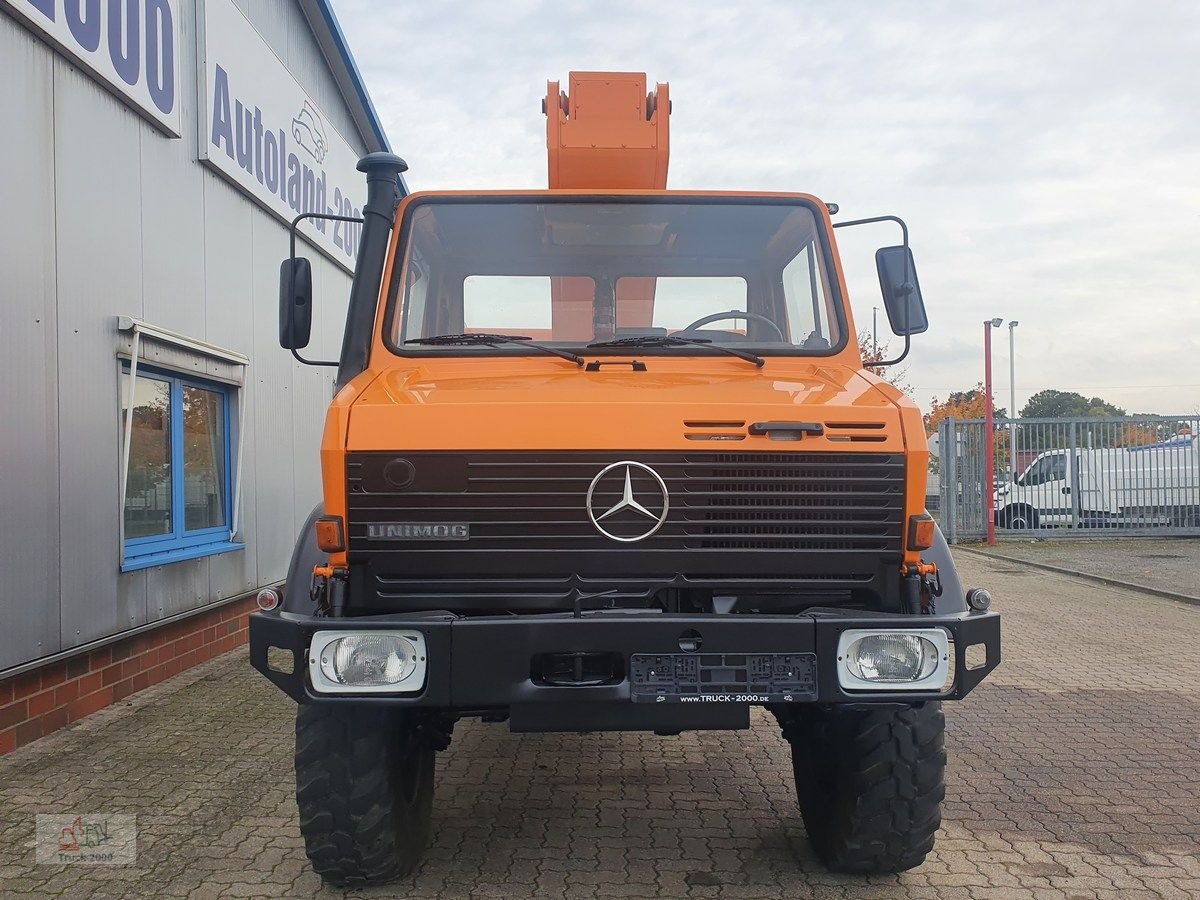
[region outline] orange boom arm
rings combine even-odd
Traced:
[[[646,73],[570,72],[569,81],[570,94],[561,91],[559,81],[549,82],[543,108],[547,116],[548,188],[553,189],[665,190],[669,158],[669,127],[670,105],[668,84],[658,82],[654,92],[648,93]],[[592,320],[593,291],[589,279],[555,278],[552,286],[553,332],[558,337],[578,334],[612,336],[617,323],[599,324]],[[650,325],[655,285],[653,279],[626,279],[623,295],[617,301],[628,323]]]
[[[559,81],[549,82],[544,107],[546,114],[549,189],[663,190],[666,186],[669,152],[669,127],[670,105],[668,85],[659,82],[653,92],[647,93],[646,73],[570,72],[568,93],[560,91]]]

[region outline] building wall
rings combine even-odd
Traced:
[[[0,218],[0,405],[5,418],[0,437],[0,671],[282,580],[296,533],[319,495],[317,446],[332,385],[332,370],[302,367],[277,345],[277,272],[289,248],[286,226],[197,161],[197,76],[194,2],[180,7],[179,68],[183,137],[167,137],[7,15],[0,14],[0,54],[5,72],[0,111],[6,134],[0,144],[6,214]],[[116,316],[129,316],[247,355],[240,520],[245,550],[119,574],[120,446]],[[358,152],[366,151],[306,21],[292,0],[242,0],[249,17]],[[344,270],[310,247],[316,299],[311,357],[337,358],[350,279]]]

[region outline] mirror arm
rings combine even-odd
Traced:
[[[898,224],[902,232],[902,246],[907,249],[909,245],[909,234],[907,225],[900,217],[893,215],[882,215],[873,217],[834,223],[833,228],[837,228],[884,222],[894,222]],[[896,358],[873,363],[873,367],[885,367],[895,365],[903,361],[909,353],[911,345],[911,335],[907,333],[907,324],[903,351]],[[907,320],[907,302],[904,306]]]
[[[895,365],[903,361],[909,353],[911,344],[911,337],[907,332],[904,336],[905,339],[903,351],[895,358],[890,360],[885,360],[877,362],[871,364],[872,367],[885,367]]]
[[[892,215],[883,215],[879,216],[841,222],[833,223],[833,228],[839,228],[890,221],[898,224],[902,231],[902,242],[903,246],[908,247],[909,242],[908,229],[906,223],[899,217]]]
[[[308,212],[298,215],[292,221],[289,228],[289,268],[294,269],[296,254],[296,239],[298,223],[306,219],[322,219],[358,223],[363,223],[364,219],[360,217],[349,217],[329,214]],[[338,367],[341,362],[334,360],[310,360],[300,355],[296,349],[292,348],[291,353],[295,359],[305,365],[316,366]]]
[[[321,360],[311,360],[301,356],[294,347],[290,351],[294,358],[303,364],[311,366],[320,366],[335,367],[339,365],[339,361]]]

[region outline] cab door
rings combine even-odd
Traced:
[[[1039,521],[1044,524],[1066,524],[1072,521],[1071,483],[1067,451],[1055,451],[1043,455],[1036,460],[1018,480],[1014,500],[1030,505],[1036,509]]]

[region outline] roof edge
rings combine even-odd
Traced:
[[[382,151],[391,152],[392,148],[333,9],[331,0],[298,0],[299,5],[308,22],[331,69],[337,84],[349,108],[369,152]]]

